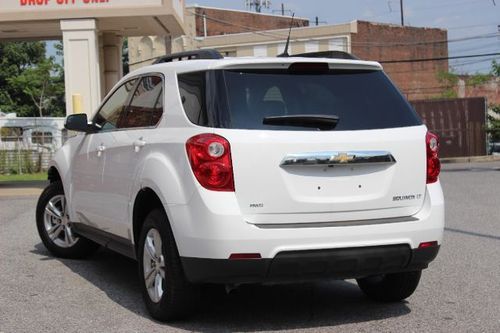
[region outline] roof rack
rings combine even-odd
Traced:
[[[211,59],[222,59],[223,57],[217,50],[213,49],[201,49],[203,50],[198,50],[182,52],[172,54],[160,57],[152,64],[156,64],[170,62],[188,60]]]
[[[323,51],[319,52],[313,52],[297,54],[292,55],[292,57],[299,57],[318,58],[327,58],[340,59],[344,59],[359,60],[359,58],[347,52],[341,51]]]

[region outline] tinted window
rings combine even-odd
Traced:
[[[319,74],[295,73],[284,70],[249,70],[210,71],[206,78],[211,84],[217,85],[216,94],[212,93],[213,89],[206,87],[206,118],[218,120],[213,122],[196,121],[188,114],[193,111],[191,107],[184,105],[188,117],[196,124],[227,128],[242,129],[303,130],[315,130],[310,128],[263,125],[263,118],[271,116],[302,115],[334,115],[340,118],[335,130],[358,130],[402,127],[420,125],[421,121],[408,103],[382,71],[364,70],[332,70]],[[203,104],[198,108],[203,111]],[[200,83],[197,87],[204,87]]]
[[[120,121],[118,127],[121,128],[147,127],[154,126],[158,123],[162,115],[163,109],[163,90],[161,77],[157,76],[149,76],[141,79],[134,93],[129,106],[125,115]]]
[[[98,113],[94,119],[94,123],[99,126],[100,126],[102,130],[108,130],[118,128],[118,125],[124,115],[125,108],[128,101],[129,94],[134,87],[137,79],[132,80],[128,81],[118,88],[111,96],[102,106]]]
[[[205,97],[205,72],[182,74],[178,76],[179,89],[182,103],[187,116],[192,123],[199,124],[205,124],[207,116],[205,106],[206,108]]]

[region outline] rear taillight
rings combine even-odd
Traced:
[[[437,182],[440,171],[441,165],[440,167],[439,154],[439,140],[438,136],[430,132],[427,132],[426,137],[426,143],[427,165],[427,185],[432,183]]]
[[[194,175],[198,181],[204,188],[215,191],[234,191],[233,169],[232,165],[230,147],[229,143],[224,137],[214,134],[200,134],[189,139],[186,144],[187,153]]]

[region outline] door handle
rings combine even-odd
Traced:
[[[106,147],[102,144],[98,146],[97,149],[97,156],[100,157],[102,156],[102,154],[106,149]]]
[[[135,152],[139,152],[141,148],[145,146],[146,145],[146,141],[144,141],[142,137],[133,142],[134,150]]]

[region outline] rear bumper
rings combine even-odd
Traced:
[[[369,247],[404,244],[415,250],[423,242],[436,241],[441,245],[444,228],[444,205],[441,187],[439,182],[427,186],[426,198],[422,209],[408,221],[389,219],[372,220],[373,223],[350,221],[341,225],[336,222],[332,225],[315,225],[309,223],[307,227],[292,225],[282,225],[278,227],[271,225],[261,226],[247,222],[242,215],[234,194],[229,192],[206,193],[200,190],[191,200],[190,205],[171,205],[166,207],[180,256],[185,258],[228,259],[232,254],[243,253],[259,253],[261,257],[270,260],[274,259],[278,254],[287,252]]]
[[[290,251],[281,252],[271,259],[255,259],[243,260],[213,259],[182,257],[181,260],[186,277],[193,283],[255,283],[304,281],[329,278],[338,279],[358,278],[373,275],[425,269],[432,260],[436,257],[439,250],[439,246],[417,249],[411,249],[406,243],[393,245],[330,249],[324,250]]]

